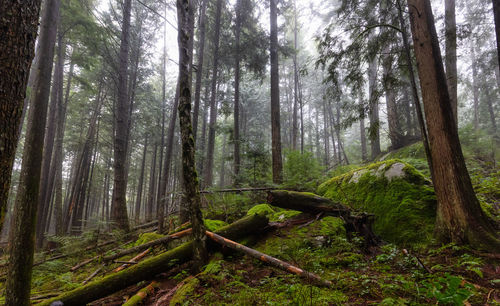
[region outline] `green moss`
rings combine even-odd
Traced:
[[[268,204],[258,204],[248,210],[247,215],[252,215],[257,214],[262,215],[269,216],[275,213],[275,210]]]
[[[200,281],[196,278],[192,278],[187,282],[180,288],[177,291],[170,301],[169,305],[173,306],[178,305],[183,305],[183,303],[193,297],[194,292]]]
[[[302,213],[300,211],[290,210],[282,210],[284,211],[279,211],[274,213],[269,216],[269,220],[272,222],[281,222],[285,220],[289,219]]]
[[[434,226],[436,206],[436,199],[433,188],[429,186],[430,182],[414,167],[399,160],[388,160],[368,165],[364,167],[333,178],[320,185],[317,193],[330,199],[351,205],[355,209],[375,214],[374,231],[384,239],[388,241],[403,244],[424,244],[431,240]]]
[[[207,230],[212,231],[212,232],[217,230],[225,226],[227,226],[227,223],[223,221],[219,220],[204,219],[204,223]]]
[[[345,237],[346,233],[343,220],[339,218],[330,216],[328,216],[323,218],[319,221],[320,227],[321,228],[319,232],[321,235],[330,236],[338,236]]]
[[[164,237],[164,235],[159,234],[155,232],[150,232],[152,233],[141,233],[139,237],[134,244],[134,246],[136,246],[144,244],[158,239]]]

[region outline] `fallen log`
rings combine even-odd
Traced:
[[[323,213],[325,215],[335,216],[344,219],[347,233],[355,232],[359,233],[364,239],[364,244],[366,249],[372,246],[379,245],[380,239],[373,233],[372,226],[374,219],[374,215],[364,213],[354,214],[350,208],[326,198],[310,193],[281,190],[268,191],[267,202],[271,205],[287,209],[290,209],[315,214]]]
[[[206,235],[213,240],[221,245],[226,246],[232,249],[240,251],[252,257],[253,257],[280,269],[297,275],[304,278],[311,280],[317,284],[323,286],[327,287],[331,287],[333,285],[330,281],[322,279],[322,278],[315,274],[301,269],[297,267],[273,257],[258,251],[216,234],[206,230]]]
[[[170,301],[177,291],[194,277],[192,276],[188,276],[187,278],[180,282],[173,288],[170,290],[164,295],[159,299],[157,301],[155,304],[155,306],[160,306],[167,305],[167,302]]]
[[[102,261],[108,262],[121,257],[134,253],[140,252],[146,249],[162,244],[164,244],[175,239],[178,239],[187,235],[191,233],[192,229],[187,229],[182,231],[157,239],[147,243],[139,245],[138,246],[123,250],[115,254],[104,257]]]
[[[141,289],[133,296],[125,302],[122,306],[133,306],[138,305],[149,295],[153,293],[154,293],[155,288],[157,288],[159,284],[155,281],[153,281],[147,286]]]
[[[135,264],[137,264],[139,260],[140,260],[146,256],[151,250],[151,248],[149,248],[147,249],[130,260]],[[112,271],[114,272],[118,272],[126,268],[131,264],[129,263],[125,263],[123,264],[114,270]]]
[[[103,266],[102,266],[97,269],[82,282],[82,285],[85,285],[86,284],[99,273],[100,273],[100,272],[103,268]]]
[[[150,279],[156,275],[168,269],[174,265],[183,263],[192,258],[193,248],[193,242],[189,241],[171,250],[153,257],[145,260],[129,268],[92,282],[56,297],[42,302],[41,305],[50,305],[54,302],[59,301],[66,305],[82,305],[106,296],[136,283],[140,281]],[[251,233],[255,233],[267,226],[268,222],[267,216],[254,215],[246,217],[235,222],[218,230],[217,233],[231,239],[237,240],[242,238]],[[209,245],[210,248],[214,247]]]

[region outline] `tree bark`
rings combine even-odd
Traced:
[[[150,222],[153,218],[153,205],[155,197],[156,191],[156,174],[155,176],[156,168],[156,159],[158,147],[156,140],[155,142],[152,160],[150,166],[150,178],[148,192],[148,196],[146,208],[146,222]]]
[[[193,46],[189,42],[194,38],[189,35],[191,29],[194,25],[192,24],[193,20],[189,17],[194,5],[188,0],[177,0],[178,35],[179,55],[179,75],[178,79],[179,97],[179,105],[178,107],[181,137],[182,157],[182,173],[184,192],[184,203],[188,204],[192,228],[193,244],[193,260],[194,258],[193,270],[198,272],[205,263],[207,259],[207,254],[205,230],[201,208],[201,200],[195,162],[195,146],[191,122],[191,93],[190,78],[191,64],[189,48]],[[220,23],[221,0],[218,0],[216,23]],[[218,37],[218,30],[216,30],[216,37]],[[215,43],[217,48],[218,42]]]
[[[369,135],[371,150],[371,159],[373,160],[381,153],[380,142],[380,128],[379,111],[379,107],[378,98],[376,92],[377,70],[377,63],[375,58],[369,64],[368,72],[369,86],[369,118],[370,124],[369,131]]]
[[[142,199],[144,175],[145,170],[145,166],[147,151],[148,140],[148,136],[146,133],[142,160],[140,173],[137,191],[136,203],[135,208],[135,218],[136,224],[138,224],[140,220],[141,205]]]
[[[451,103],[455,121],[458,127],[458,118],[457,87],[457,56],[456,52],[457,46],[456,22],[455,9],[455,0],[445,0],[445,63],[447,82]]]
[[[6,305],[29,305],[29,299],[33,259],[34,253],[37,206],[40,184],[41,169],[47,110],[52,70],[57,27],[57,18],[60,4],[60,0],[46,0],[41,21],[40,36],[37,51],[44,60],[40,60],[35,70],[36,73],[28,117],[28,123],[23,154],[20,179],[9,236],[9,262],[6,286]],[[33,35],[31,22],[32,14],[36,14],[38,4],[32,3],[23,19],[16,22],[15,25],[21,23],[28,27],[29,34],[15,33],[22,35],[21,40],[26,39],[25,35]],[[19,7],[14,3],[5,3],[7,5],[24,12],[25,7]],[[7,13],[11,12],[10,8],[1,6]],[[16,67],[23,68],[19,63]],[[19,12],[12,12],[12,16]],[[3,18],[10,18],[9,14]],[[22,52],[28,50],[22,48]],[[17,83],[9,83],[14,86]]]
[[[297,151],[298,127],[298,78],[299,80],[298,72],[297,55],[298,51],[297,42],[297,18],[296,3],[294,0],[293,4],[294,8],[294,51],[293,55],[294,83],[293,111],[292,120],[292,149]]]
[[[129,102],[127,86],[128,64],[129,51],[131,8],[131,0],[125,0],[123,8],[123,16],[119,57],[118,86],[118,98],[116,102],[115,121],[114,154],[114,161],[113,163],[114,173],[113,198],[111,212],[111,218],[115,227],[127,232],[129,231],[129,225],[127,213],[126,197],[127,185],[126,169],[127,149],[129,114]]]
[[[198,23],[198,39],[197,62],[195,94],[193,114],[193,133],[195,140],[197,136],[199,111],[201,95],[201,91],[203,74],[204,54],[205,44],[206,20],[206,11],[208,0],[202,0],[201,4]]]
[[[241,8],[242,4],[241,3],[242,0],[237,0],[236,5],[236,17],[235,24],[236,22],[235,35],[235,63],[234,96],[234,129],[233,133],[234,153],[234,185],[239,186],[240,155],[240,126],[239,119],[240,121],[239,109],[240,107],[239,102],[240,88],[239,84],[240,80],[240,36],[242,19]]]
[[[477,62],[475,52],[475,48],[473,40],[471,40],[470,48],[471,54],[471,58],[472,80],[473,103],[473,125],[475,130],[479,130],[479,96],[478,75]]]
[[[433,163],[433,181],[438,201],[436,224],[436,233],[439,240],[460,243],[468,243],[477,248],[485,248],[496,252],[500,251],[500,243],[493,227],[483,212],[475,195],[465,163],[462,152],[457,129],[454,119],[450,100],[435,27],[431,7],[429,0],[408,0],[408,4],[415,51],[420,79],[430,143]]]
[[[492,0],[493,6],[493,12],[495,25],[496,41],[497,49],[498,65],[497,70],[500,74],[500,3],[496,0]]]
[[[193,242],[191,241],[169,251],[143,261],[125,270],[110,275],[100,280],[94,281],[51,299],[42,302],[40,306],[47,306],[56,301],[60,301],[66,305],[85,305],[85,304],[113,293],[136,283],[140,281],[150,279],[160,272],[167,270],[170,266],[181,264],[192,258],[193,252]],[[215,232],[218,234],[232,240],[238,240],[244,237],[250,233],[254,234],[259,232],[267,225],[268,221],[266,217],[258,215],[253,215],[242,219]]]
[[[364,163],[367,159],[367,150],[366,141],[365,120],[365,110],[362,99],[362,95],[360,95],[360,100],[359,104],[360,110],[360,136],[361,142],[360,140],[361,148],[361,159]]]
[[[390,53],[390,48],[386,48],[385,51],[386,54],[383,61],[383,74],[384,72],[383,80],[386,102],[387,112],[387,116],[389,132],[389,138],[391,142],[391,146],[390,149],[393,150],[399,149],[405,145],[398,118],[397,108],[396,101],[396,96],[393,87],[392,83],[393,75],[392,68],[393,70],[393,59]]]
[[[0,229],[2,227],[7,209],[7,203],[11,180],[11,176],[20,130],[20,126],[27,86],[28,77],[34,54],[41,0],[21,1],[0,1],[0,48],[1,52],[0,59],[0,103]]]
[[[282,165],[280,124],[279,79],[278,46],[277,7],[277,0],[270,0],[270,52],[271,74],[271,118],[272,140],[272,162],[273,182],[279,185],[282,181]]]
[[[211,89],[210,110],[210,114],[208,138],[206,165],[204,172],[204,179],[203,183],[204,187],[211,187],[213,182],[213,165],[214,161],[215,139],[215,131],[217,115],[217,76],[218,72],[219,50],[220,31],[221,21],[222,0],[217,0],[216,5],[216,10],[214,34],[213,59],[212,82]]]

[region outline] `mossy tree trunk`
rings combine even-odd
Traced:
[[[450,241],[462,244],[468,243],[477,248],[483,248],[492,251],[500,252],[500,242],[493,226],[486,217],[480,206],[473,189],[463,156],[450,100],[433,17],[429,0],[408,0],[408,4],[415,51],[418,68],[431,149],[431,155],[433,163],[433,181],[438,201],[436,225],[436,231],[438,238],[442,241]]]
[[[54,53],[54,48],[57,30],[57,18],[60,4],[60,0],[46,0],[44,6],[39,41],[36,52],[39,54],[40,58],[34,71],[35,75],[34,88],[31,95],[27,129],[24,147],[19,185],[9,237],[9,262],[6,287],[6,305],[19,306],[30,304],[29,299],[35,241],[35,232],[38,198],[39,193],[44,139]],[[20,10],[25,9],[20,6]]]
[[[189,18],[191,11],[194,9],[192,1],[186,0],[177,0],[178,32],[179,56],[179,76],[178,80],[179,96],[179,106],[178,106],[181,136],[183,181],[184,189],[184,204],[189,206],[191,226],[192,224],[194,270],[199,270],[205,262],[207,258],[206,241],[205,231],[201,209],[201,201],[198,178],[195,166],[195,145],[191,122],[191,97],[190,74],[191,67],[190,48],[193,44],[189,42],[194,38],[190,35],[193,25],[193,20]],[[217,15],[220,15],[221,0],[218,0]]]

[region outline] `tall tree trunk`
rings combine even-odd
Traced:
[[[376,92],[377,70],[377,62],[375,58],[369,63],[368,73],[369,85],[369,118],[370,124],[369,131],[369,135],[371,150],[371,160],[375,159],[381,152],[380,143],[380,128],[379,111],[379,107],[378,98]]]
[[[181,136],[184,195],[184,202],[189,205],[193,239],[193,250],[194,270],[200,270],[205,263],[207,258],[206,239],[204,225],[201,210],[201,199],[199,189],[198,179],[195,167],[195,146],[191,123],[191,96],[190,75],[189,40],[193,39],[189,36],[190,30],[194,25],[190,22],[189,11],[193,9],[192,3],[188,0],[177,0],[178,28],[179,58],[179,105],[178,107]]]
[[[399,0],[395,0],[398,7],[398,18],[401,30],[401,33],[403,41],[404,52],[409,74],[409,78],[411,86],[412,92],[412,100],[415,108],[420,129],[420,133],[422,140],[429,168],[432,176],[433,170],[432,158],[431,154],[430,143],[428,137],[427,129],[424,120],[419,97],[416,81],[416,79],[413,68],[413,62],[410,50],[410,45],[408,39],[407,27],[405,21],[403,17],[403,8]]]
[[[237,0],[236,5],[236,17],[235,40],[235,68],[234,91],[234,130],[233,134],[234,150],[234,186],[239,185],[240,155],[240,126],[239,119],[240,121],[239,108],[239,95],[240,91],[239,87],[240,77],[240,43],[241,21],[241,0]]]
[[[146,133],[142,160],[140,173],[137,191],[137,195],[135,209],[135,218],[136,224],[139,224],[140,219],[141,205],[142,200],[143,184],[144,178],[145,166],[147,151],[148,140],[148,136]]]
[[[207,118],[207,116],[209,105],[209,99],[208,99],[210,87],[207,81],[205,86],[204,101],[203,116],[202,125],[201,138],[199,142],[198,149],[198,151],[202,154],[199,154],[200,158],[198,162],[198,170],[199,168],[200,177],[204,177],[204,168],[205,162],[204,155],[206,143]],[[206,80],[208,81],[209,72],[208,68],[207,71]]]
[[[297,20],[296,1],[293,2],[294,8],[294,52],[293,56],[294,78],[294,99],[293,106],[292,129],[292,149],[295,150],[297,149],[298,119],[297,112],[298,114],[298,83],[299,79],[298,72],[297,55],[298,51],[297,40]]]
[[[455,0],[445,0],[445,62],[447,82],[451,103],[455,121],[458,127],[458,115],[457,108],[458,110],[457,95],[457,56],[456,52],[457,46],[456,22],[455,9]]]
[[[201,95],[201,90],[203,74],[204,55],[205,43],[206,21],[206,11],[208,0],[202,0],[201,4],[198,23],[198,39],[197,62],[195,94],[193,115],[193,134],[196,141],[198,127],[198,123],[199,111]],[[238,45],[238,39],[235,44]]]
[[[115,222],[114,226],[126,232],[130,231],[127,213],[126,197],[127,185],[126,169],[129,110],[130,107],[127,86],[128,64],[129,51],[131,8],[131,0],[124,0],[121,39],[119,55],[118,88],[118,98],[116,103],[115,120],[114,155],[114,163],[113,161],[114,174],[113,197],[111,211],[111,220]]]
[[[63,47],[62,33],[58,33],[57,38],[57,60],[54,71],[52,91],[51,94],[49,112],[44,143],[44,152],[42,163],[42,167],[39,200],[38,198],[36,237],[36,247],[41,249],[44,239],[45,229],[47,222],[49,205],[51,201],[54,188],[55,172],[57,166],[53,163],[55,154],[53,154],[56,133],[57,111],[62,103],[62,89],[64,62],[65,45]],[[62,32],[60,26],[58,32]],[[60,14],[58,17],[60,23]]]
[[[330,156],[329,147],[329,140],[328,121],[328,117],[326,101],[326,97],[324,96],[322,100],[323,104],[323,122],[324,142],[325,153],[324,164],[325,166],[328,170],[329,164],[329,154]]]
[[[492,0],[493,6],[493,11],[495,26],[496,39],[498,63],[497,71],[500,72],[500,4],[498,0]]]
[[[463,156],[456,126],[453,116],[443,65],[431,7],[429,0],[408,0],[408,4],[415,51],[417,61],[426,118],[429,134],[433,164],[433,181],[438,201],[436,224],[436,233],[439,240],[460,243],[470,243],[473,247],[482,248],[495,252],[500,252],[500,242],[492,225],[490,224],[480,206],[473,189]]]
[[[393,74],[392,70],[393,60],[392,56],[390,54],[390,49],[386,48],[386,53],[385,57],[383,61],[383,74],[384,72],[383,80],[386,102],[389,133],[389,138],[391,142],[391,150],[395,150],[400,148],[404,146],[404,141],[399,122],[398,117],[396,101],[396,96],[393,87],[391,83],[393,78]]]
[[[167,133],[167,137],[165,159],[163,166],[162,175],[160,181],[157,200],[158,233],[163,233],[164,217],[167,200],[166,196],[167,186],[169,179],[173,148],[174,144],[175,125],[177,118],[177,112],[175,111],[178,107],[179,101],[179,87],[177,86],[170,120]]]
[[[34,54],[35,42],[37,34],[39,13],[41,0],[33,0],[29,1],[0,1],[0,48],[2,52],[0,64],[0,170],[0,229],[2,227],[7,209],[7,203],[12,171],[20,130],[24,101],[26,94],[27,83]]]
[[[282,181],[282,165],[280,124],[279,79],[278,48],[278,38],[277,15],[278,12],[277,7],[277,0],[270,0],[270,51],[271,73],[271,119],[272,141],[272,162],[273,182],[279,185]]]
[[[153,218],[153,204],[155,199],[156,191],[156,161],[158,146],[157,141],[155,141],[152,160],[150,166],[150,173],[149,182],[148,195],[145,213],[145,216],[146,222],[150,222]]]
[[[204,170],[204,179],[203,183],[205,187],[211,187],[213,182],[213,165],[214,161],[215,139],[215,131],[217,115],[217,75],[218,71],[219,49],[220,32],[221,20],[222,0],[217,0],[216,5],[216,12],[214,28],[213,64],[212,77],[210,108],[210,115],[208,137],[208,141],[206,162],[206,166]]]
[[[221,161],[220,176],[219,187],[222,189],[225,185],[225,167],[226,149],[227,139],[227,135],[228,134],[224,133],[223,138],[223,143],[221,153]]]
[[[21,168],[20,179],[9,236],[9,257],[5,298],[6,305],[30,305],[29,299],[35,241],[35,231],[38,199],[40,184],[41,169],[47,110],[57,28],[57,19],[60,4],[59,0],[47,0],[44,5],[39,41],[37,51],[41,58],[35,70],[36,73],[28,117],[28,122]],[[32,18],[37,16],[38,4],[34,3],[28,7],[18,7],[16,3],[9,2],[5,4],[21,11],[21,21],[12,16],[18,16],[19,12],[12,11],[9,7],[0,6],[7,14],[1,20],[10,20],[17,25],[22,24],[29,32],[25,34],[9,30],[5,36],[10,40],[10,34],[21,34],[20,41],[26,40],[26,35],[34,35]],[[23,52],[19,56],[27,52],[27,58],[31,52],[31,46],[19,48],[17,52]],[[7,92],[12,94],[12,98],[22,98],[16,92],[1,86]],[[19,63],[15,67],[26,69],[26,66]],[[16,72],[5,71],[6,75],[11,75]],[[7,79],[6,84],[17,85]],[[17,126],[14,126],[14,135],[17,134]],[[25,81],[27,77],[20,77],[17,82],[21,79]],[[7,122],[13,119],[6,117]],[[8,44],[7,50],[11,49]],[[14,108],[12,113],[16,113]]]
[[[359,100],[360,99],[359,103],[360,113],[360,134],[361,154],[361,161],[364,162],[367,160],[367,148],[366,141],[365,120],[365,110],[362,99],[363,94],[361,92]]]
[[[478,75],[477,62],[475,52],[475,48],[473,40],[471,40],[470,48],[471,50],[471,56],[472,80],[473,102],[473,121],[474,129],[477,130],[479,129],[479,96]]]

